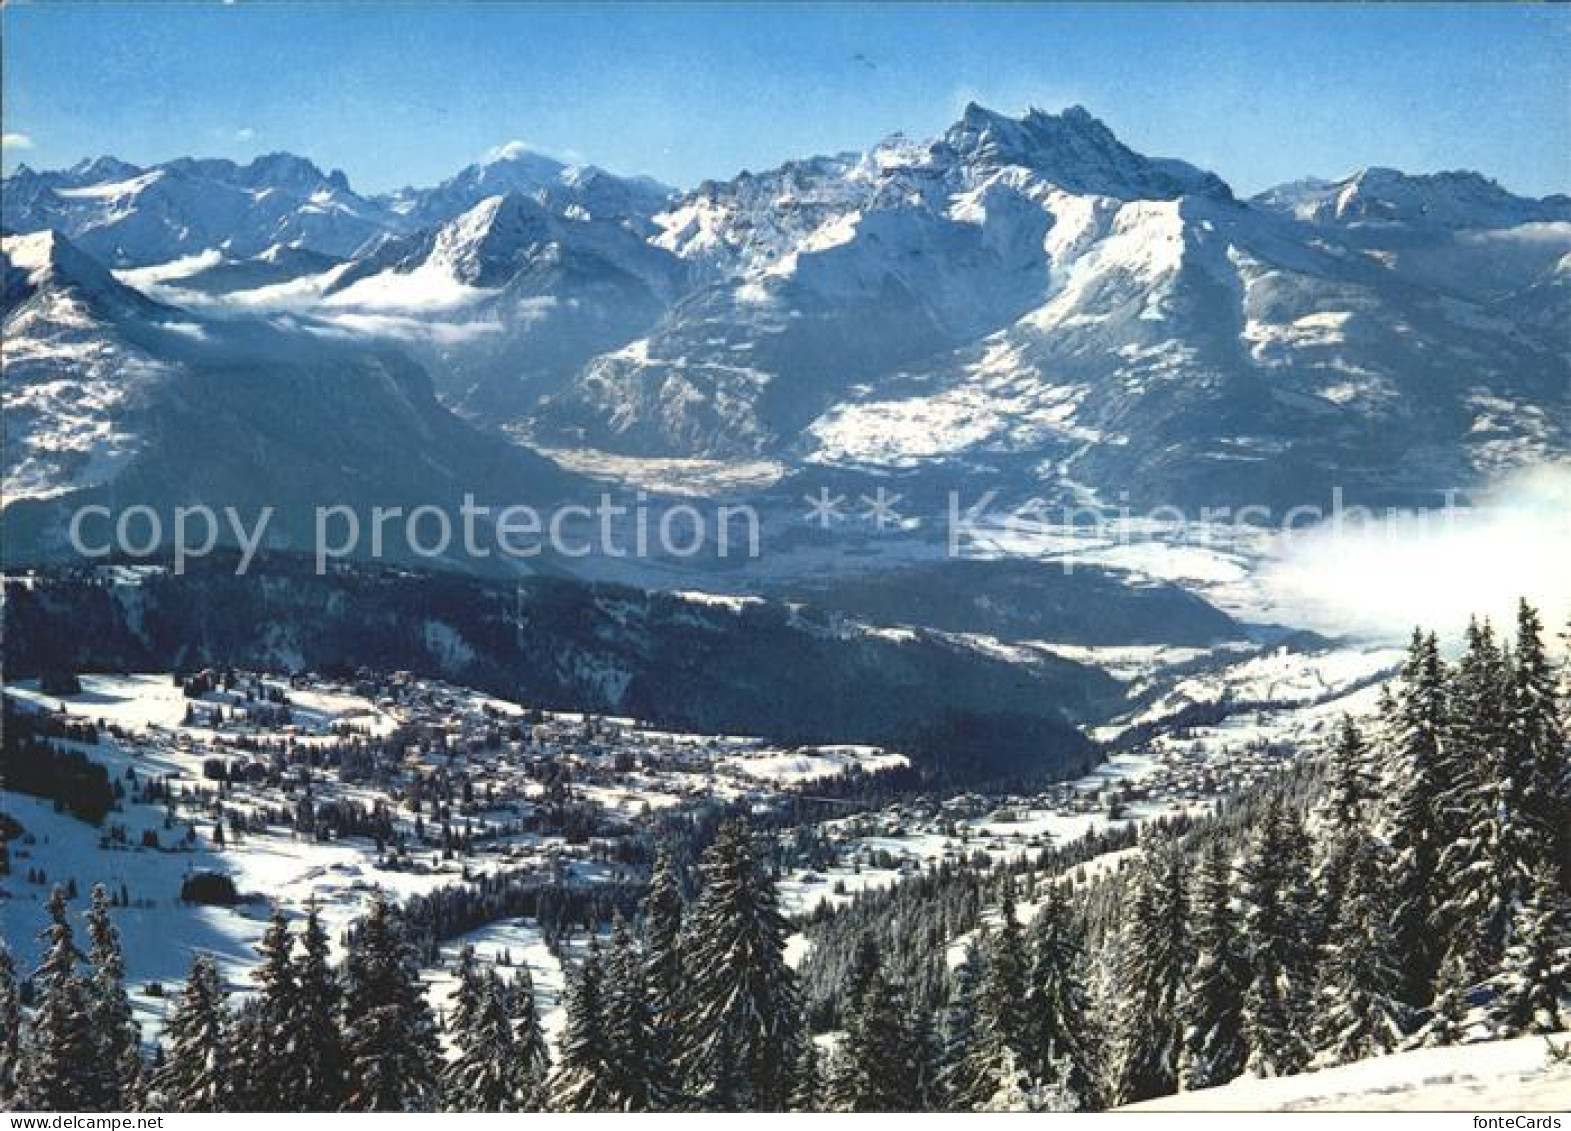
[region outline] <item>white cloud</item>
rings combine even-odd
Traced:
[[[515,139],[489,149],[482,155],[483,161],[487,163],[516,159],[540,151],[520,140]]]
[[[1382,513],[1363,523],[1328,521],[1291,535],[1280,557],[1267,565],[1262,577],[1269,591],[1304,624],[1323,631],[1358,633],[1400,639],[1417,624],[1455,639],[1472,613],[1485,615],[1504,627],[1513,623],[1516,600],[1522,596],[1541,609],[1552,637],[1571,617],[1571,575],[1564,567],[1571,558],[1571,463],[1527,467],[1498,481],[1470,507],[1424,512]]]
[[[488,149],[481,156],[482,162],[487,164],[516,159],[530,155],[542,156],[569,165],[581,165],[587,162],[582,153],[574,149],[554,150],[534,145],[524,141],[515,139]]]
[[[13,133],[9,132],[0,136],[0,147],[11,149],[19,149],[24,150],[34,148],[35,143],[28,134],[17,132]]]
[[[234,136],[236,140],[243,141],[250,141],[256,136],[256,132],[253,128],[247,127],[236,130]]]

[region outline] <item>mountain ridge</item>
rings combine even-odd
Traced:
[[[399,349],[427,372],[439,397],[474,426],[552,448],[597,448],[621,458],[779,459],[799,470],[979,476],[1021,487],[1170,502],[1303,501],[1340,486],[1366,497],[1419,500],[1568,447],[1571,373],[1560,329],[1571,310],[1571,200],[1519,198],[1478,173],[1413,175],[1375,168],[1338,181],[1305,180],[1242,200],[1216,175],[1178,160],[1139,155],[1083,107],[1009,117],[973,104],[940,136],[919,142],[896,135],[863,152],[803,158],[680,193],[508,146],[433,188],[365,199],[307,160],[276,154],[247,164],[186,158],[144,170],[107,158],[5,181],[25,223],[44,221],[43,193],[70,204],[87,254],[114,267],[130,247],[161,266],[120,270],[118,277],[201,320],[296,319],[368,352]],[[201,181],[251,201],[151,251],[176,221],[172,188]],[[246,230],[222,239],[222,220]]]

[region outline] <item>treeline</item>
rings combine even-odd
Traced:
[[[849,1015],[843,990],[871,947],[878,955],[885,975],[901,983],[913,1006],[930,1012],[941,1010],[949,996],[951,975],[945,956],[949,942],[981,929],[988,909],[998,904],[1005,890],[1017,890],[1037,875],[1065,875],[1084,879],[1079,867],[1093,858],[1135,847],[1139,833],[1134,825],[1094,830],[1066,844],[1046,847],[1034,854],[996,863],[984,853],[975,862],[946,860],[931,869],[888,886],[865,889],[839,909],[820,902],[803,928],[810,949],[800,970],[807,1020],[816,1031],[840,1029]],[[1174,832],[1188,827],[1189,820],[1181,816],[1160,819],[1158,828]]]
[[[417,955],[427,962],[436,962],[443,943],[493,922],[509,918],[533,918],[549,946],[578,929],[588,932],[620,915],[635,915],[647,884],[613,881],[570,887],[555,869],[544,874],[536,872],[504,872],[482,875],[462,884],[452,884],[406,898],[400,909],[402,929]]]
[[[461,1054],[451,1064],[443,1061],[437,1022],[426,1001],[413,954],[393,906],[377,893],[341,968],[330,964],[328,937],[313,907],[296,937],[283,914],[275,911],[257,949],[260,961],[252,972],[256,992],[233,1008],[212,955],[198,954],[151,1058],[146,1058],[125,987],[123,957],[103,887],[95,888],[87,918],[91,943],[83,972],[62,888],[51,897],[44,961],[29,983],[36,1007],[24,1016],[9,953],[0,949],[0,1100],[18,1110],[184,1112],[431,1109],[444,1101],[469,1111],[478,1089],[494,1086],[476,1077],[474,1056],[465,1055],[481,1030],[509,1055],[515,1038],[526,1055],[502,1057],[496,1067],[509,1072],[500,1102],[534,1103],[544,1076],[546,1055],[527,969],[504,981],[497,969],[480,970],[467,950],[461,960],[451,1033]]]

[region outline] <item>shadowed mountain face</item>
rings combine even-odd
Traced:
[[[1300,181],[1240,202],[1213,173],[1133,152],[1082,108],[1012,119],[972,105],[942,137],[922,143],[895,137],[866,152],[809,158],[682,193],[508,148],[433,188],[363,199],[343,177],[284,154],[251,163],[183,160],[143,170],[106,158],[55,174],[23,170],[4,184],[8,230],[6,259],[7,498],[35,514],[80,490],[239,492],[355,485],[359,498],[502,484],[516,496],[553,473],[528,452],[481,433],[637,458],[773,459],[795,469],[931,474],[934,479],[1187,505],[1324,503],[1335,486],[1362,501],[1425,503],[1489,474],[1566,451],[1571,375],[1563,329],[1570,312],[1571,200],[1518,198],[1476,173],[1416,176],[1375,168],[1338,182]]]
[[[494,502],[548,502],[572,490],[571,478],[535,454],[469,427],[435,401],[426,373],[393,344],[344,338],[319,325],[288,319],[215,319],[162,305],[125,286],[61,236],[46,234],[7,238],[4,246],[7,504],[4,514],[8,561],[65,553],[70,515],[82,505],[151,506],[167,517],[175,505],[233,506],[249,516],[273,506],[278,518],[270,533],[276,544],[309,549],[317,506],[438,505],[455,514],[466,492]],[[402,556],[396,538],[388,553]]]

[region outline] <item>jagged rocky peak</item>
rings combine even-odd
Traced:
[[[1057,115],[1033,108],[1017,119],[971,102],[965,108],[959,120],[946,132],[940,144],[970,164],[1022,166],[1071,192],[1129,199],[1171,199],[1192,193],[1230,199],[1231,190],[1219,177],[1181,161],[1146,157],[1123,144],[1103,122],[1081,106],[1072,106]]]
[[[140,175],[144,170],[137,166],[119,159],[111,155],[103,155],[96,158],[84,159],[68,170],[68,175],[73,182],[88,184],[127,179]],[[24,167],[18,170],[19,175],[24,171]]]
[[[284,151],[255,157],[250,163],[244,164],[225,158],[200,158],[184,157],[173,160],[159,167],[179,176],[212,181],[247,189],[275,188],[306,195],[329,184],[329,176],[308,159]]]
[[[248,165],[239,170],[247,183],[255,187],[277,187],[299,192],[308,192],[315,188],[325,186],[343,192],[351,191],[347,178],[341,169],[326,173],[307,158],[285,152],[276,152],[257,157]]]

